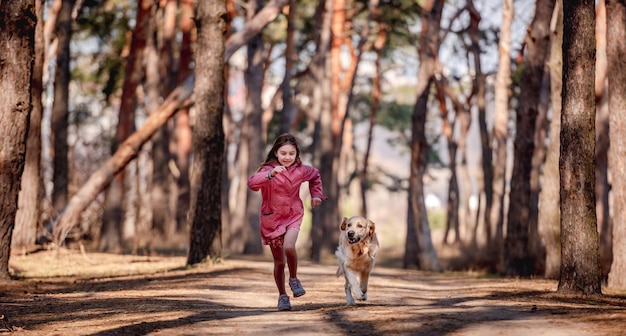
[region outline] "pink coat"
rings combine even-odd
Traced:
[[[304,208],[303,203],[300,197],[300,187],[302,183],[309,182],[309,190],[312,198],[317,197],[325,201],[326,197],[323,194],[322,183],[318,169],[304,164],[294,164],[282,173],[278,174],[272,179],[268,179],[268,174],[277,164],[263,166],[257,173],[249,177],[248,182],[248,186],[251,190],[256,191],[261,190],[262,198],[262,203],[260,211],[260,232],[265,244],[267,241],[285,234],[288,228],[294,227],[299,228],[301,224],[304,214]]]

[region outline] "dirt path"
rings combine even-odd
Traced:
[[[272,264],[267,260],[231,259],[220,265],[184,270],[184,258],[126,257],[97,254],[82,256],[76,253],[54,258],[47,252],[28,256],[12,258],[12,269],[25,280],[0,285],[0,315],[4,315],[14,332],[4,329],[0,320],[0,334],[33,335],[294,335],[579,335],[622,335],[626,330],[626,297],[608,293],[599,299],[582,299],[558,297],[554,293],[557,285],[556,281],[502,279],[486,278],[470,274],[432,274],[377,266],[370,282],[369,300],[354,307],[346,307],[342,279],[334,277],[336,266],[302,262],[298,273],[308,294],[292,300],[293,310],[288,312],[276,312],[277,293],[272,278]],[[159,273],[145,274],[148,270]]]

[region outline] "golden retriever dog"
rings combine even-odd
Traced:
[[[343,274],[345,278],[345,289],[347,305],[355,305],[355,299],[363,301],[367,300],[367,293],[369,277],[375,264],[375,260],[379,247],[379,243],[375,231],[375,224],[371,221],[365,218],[358,216],[354,216],[349,218],[344,217],[341,223],[338,246],[335,254],[339,262],[339,266],[336,274],[338,277]]]

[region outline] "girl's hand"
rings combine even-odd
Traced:
[[[322,201],[320,198],[316,197],[315,197],[311,199],[311,207],[314,208],[320,205],[321,205]]]
[[[287,170],[287,168],[281,165],[274,167],[271,173],[272,176],[274,176],[283,172],[286,170]]]

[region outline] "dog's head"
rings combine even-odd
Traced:
[[[343,231],[345,231],[345,236],[347,240],[350,244],[354,244],[359,242],[373,235],[375,231],[375,225],[372,221],[362,217],[358,216],[354,216],[349,218],[344,217],[339,228]]]

